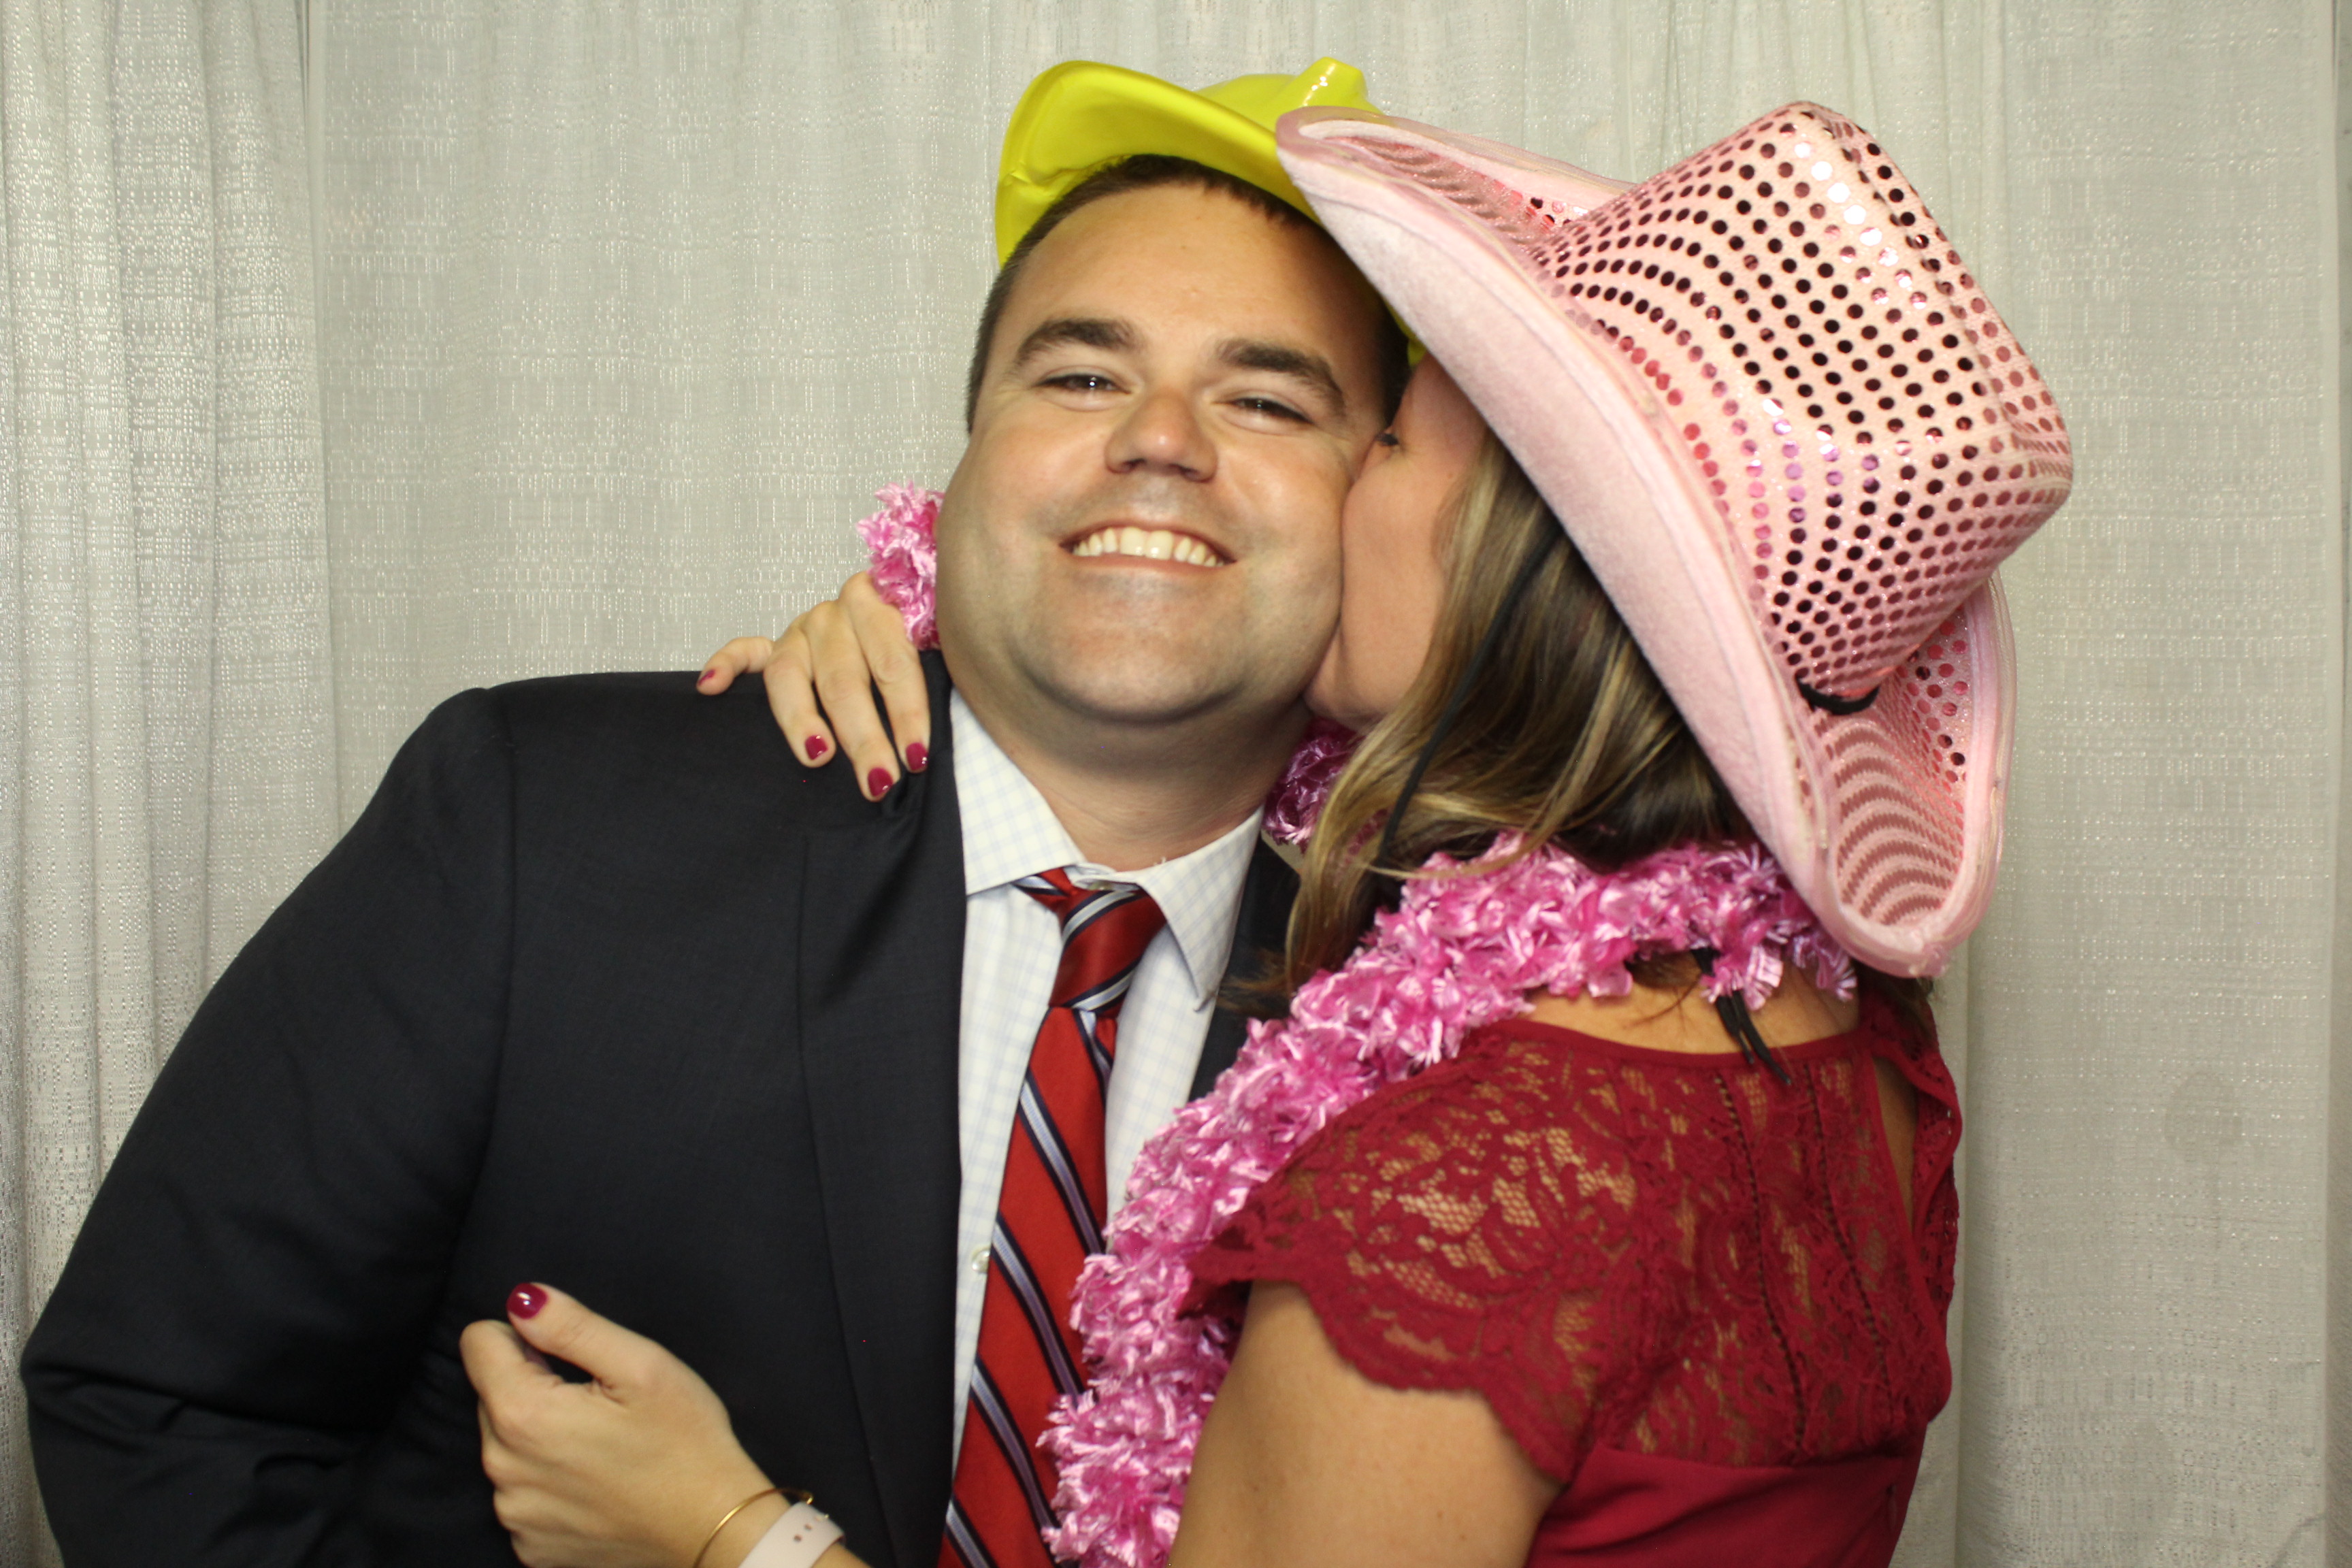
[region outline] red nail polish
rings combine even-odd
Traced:
[[[511,1316],[522,1319],[534,1318],[547,1303],[548,1298],[544,1289],[533,1284],[525,1283],[516,1286],[508,1298],[507,1310]]]
[[[908,768],[913,773],[921,773],[927,769],[929,758],[928,747],[919,741],[908,743],[905,758]]]
[[[821,736],[812,735],[805,741],[805,752],[810,761],[814,762],[825,756],[830,749],[827,742]]]
[[[697,686],[707,685],[716,678],[717,672],[714,668],[707,668],[698,677]]]
[[[869,771],[867,784],[869,793],[877,801],[886,795],[892,786],[894,782],[887,771],[882,767],[877,766]]]

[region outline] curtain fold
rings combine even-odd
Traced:
[[[2327,1199],[2328,1339],[2326,1348],[2327,1562],[2337,1568],[2352,1563],[2352,794],[2346,791],[2347,748],[2352,734],[2352,624],[2340,622],[2331,672],[2335,684],[2333,710],[2338,716],[2333,773],[2326,782],[2336,804],[2335,892],[2330,1007],[2329,1164]],[[2337,239],[2334,258],[2337,321],[2334,340],[2338,434],[2335,477],[2340,509],[2333,570],[2337,575],[2347,572],[2347,545],[2352,542],[2352,16],[2338,6],[2335,31],[2336,151],[2335,208]],[[2352,618],[2352,594],[2347,596],[2346,615]]]
[[[1924,195],[2050,380],[2078,443],[2075,500],[2006,572],[2021,645],[2020,717],[2003,881],[1990,918],[1937,997],[1968,1117],[1955,1402],[1933,1432],[1901,1563],[2297,1565],[2333,1560],[2352,1566],[2345,1443],[2329,1458],[2330,1384],[2351,1356],[2352,1068],[2330,1079],[2335,1017],[2352,1017],[2344,819],[2346,513],[2336,18],[2322,0],[2142,0],[2020,7],[1999,0],[1332,0],[1038,4],[1036,0],[372,0],[312,14],[310,132],[294,0],[0,0],[0,326],[12,378],[0,402],[8,525],[0,542],[0,1329],[18,1345],[107,1158],[209,978],[366,799],[400,738],[458,687],[572,669],[688,666],[730,634],[772,628],[859,563],[851,523],[887,480],[944,481],[960,450],[963,365],[989,268],[987,209],[1003,121],[1036,69],[1080,55],[1199,83],[1336,55],[1363,67],[1385,108],[1636,178],[1788,99],[1817,99],[1870,126]],[[14,1380],[0,1394],[0,1559],[29,1561],[39,1537]]]
[[[2012,10],[2007,30],[2011,267],[2001,309],[2048,374],[2074,435],[2079,486],[2065,513],[2007,574],[2020,613],[2019,729],[2002,890],[1973,952],[1969,1274],[1960,1544],[1963,1562],[2315,1563],[2323,1548],[2329,997],[2344,571],[2336,469],[2335,128],[2330,7],[2309,3],[2200,7],[2144,3]]]
[[[58,1269],[103,1168],[206,985],[257,922],[331,842],[335,828],[320,429],[299,75],[291,10],[278,5],[0,5],[0,319],[10,380],[0,390],[0,1331],[11,1362]],[[27,1563],[49,1550],[33,1494],[20,1390],[13,1374],[0,1384],[0,1560]]]

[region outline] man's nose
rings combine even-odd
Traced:
[[[1198,482],[1214,478],[1217,462],[1216,447],[1189,398],[1171,392],[1157,392],[1139,398],[1112,433],[1106,461],[1118,472],[1165,472]]]

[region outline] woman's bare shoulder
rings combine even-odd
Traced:
[[[1625,996],[1611,997],[1584,994],[1566,998],[1545,991],[1531,994],[1529,1019],[1608,1041],[1692,1055],[1737,1054],[1715,1005],[1694,984],[1681,988],[1635,984]],[[1753,1014],[1759,1034],[1773,1047],[1790,1047],[1841,1035],[1855,1029],[1861,1018],[1860,1003],[1822,990],[1810,977],[1790,969],[1775,993]]]

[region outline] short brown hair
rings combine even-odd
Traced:
[[[1087,176],[1052,205],[1016,244],[992,284],[981,316],[967,378],[966,425],[971,427],[993,338],[1011,293],[1029,257],[1046,236],[1072,214],[1097,201],[1126,193],[1165,186],[1186,186],[1224,194],[1272,220],[1323,234],[1318,226],[1289,203],[1241,178],[1189,159],[1165,154],[1137,154],[1110,164]],[[1411,373],[1402,331],[1384,309],[1378,313],[1374,348],[1381,385],[1382,421],[1392,418]]]

